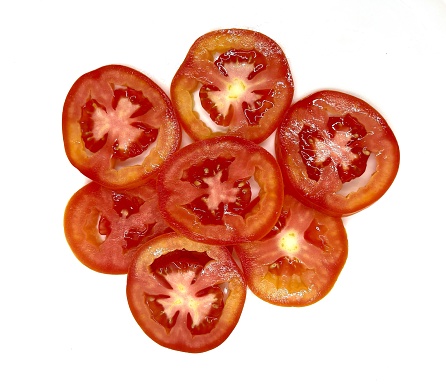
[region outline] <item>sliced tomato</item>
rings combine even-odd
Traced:
[[[224,342],[234,329],[240,318],[246,297],[246,284],[242,273],[227,248],[194,242],[175,233],[168,233],[154,239],[139,248],[129,269],[127,280],[127,296],[130,309],[137,323],[148,336],[162,346],[179,351],[195,353],[211,350]]]
[[[64,216],[64,228],[67,241],[76,257],[86,266],[96,271],[111,274],[123,274],[127,273],[133,252],[142,244],[154,237],[171,230],[159,212],[155,182],[153,180],[138,188],[123,190],[112,190],[104,187],[95,182],[90,182],[75,193],[68,202]]]
[[[253,293],[263,300],[276,305],[301,307],[315,303],[327,295],[334,285],[346,262],[348,251],[348,244],[347,235],[341,218],[330,216],[304,205],[291,195],[286,195],[281,215],[278,222],[268,235],[261,240],[234,246],[235,251],[241,263],[248,286]]]
[[[241,29],[229,29],[212,31],[198,38],[191,47],[184,61],[176,72],[171,85],[171,96],[174,108],[187,134],[195,141],[223,135],[239,136],[258,143],[262,142],[277,128],[284,113],[291,104],[294,93],[294,86],[288,62],[283,51],[274,40],[258,32]]]
[[[317,92],[293,104],[289,110],[276,134],[276,155],[288,186],[300,201],[321,211],[334,216],[347,216],[362,210],[375,202],[384,195],[394,181],[399,167],[400,157],[399,147],[394,134],[382,115],[366,102],[356,97],[342,92],[325,90]]]
[[[173,110],[170,99],[158,85],[145,75],[133,69],[119,65],[108,65],[82,75],[72,86],[65,100],[62,117],[63,136],[66,153],[71,163],[88,178],[112,189],[136,187],[154,177],[160,167],[169,156],[179,148],[181,140],[181,130]]]
[[[161,214],[174,230],[193,240],[218,245],[227,245],[255,240],[265,236],[274,225],[279,217],[283,199],[283,182],[279,167],[274,157],[259,145],[245,139],[229,136],[213,138],[192,143],[176,152],[161,168],[157,182]]]

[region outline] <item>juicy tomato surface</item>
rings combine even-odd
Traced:
[[[64,216],[64,229],[67,241],[75,256],[86,266],[98,272],[113,274],[126,274],[133,254],[137,247],[152,238],[171,230],[160,214],[158,206],[155,181],[150,181],[144,185],[134,189],[118,190],[109,189],[92,181],[80,189],[72,196],[67,205]]]
[[[276,134],[276,157],[281,167],[286,184],[302,203],[334,216],[348,216],[366,208],[382,197],[392,184],[397,174],[400,160],[399,146],[392,130],[379,112],[363,100],[343,92],[324,90],[315,93],[293,104],[288,111]]]
[[[229,245],[259,239],[268,233],[275,224],[280,214],[284,193],[284,188],[280,169],[274,157],[262,147],[245,139],[229,136],[213,138],[192,143],[180,149],[161,168],[157,180],[160,212],[173,230],[193,240],[216,245]]]
[[[243,275],[226,247],[208,245],[192,241],[175,233],[170,233],[156,237],[138,249],[127,276],[127,296],[130,309],[137,323],[148,336],[162,346],[179,351],[195,353],[208,351],[218,346],[227,339],[239,321],[246,298],[246,285]]]
[[[209,32],[196,40],[190,48],[184,61],[176,72],[171,84],[171,96],[174,108],[185,131],[195,141],[223,135],[239,136],[258,143],[262,142],[277,128],[284,113],[291,104],[294,93],[294,86],[288,62],[283,51],[274,40],[258,32],[241,29],[228,29]]]
[[[279,220],[270,233],[261,240],[234,246],[235,251],[241,263],[248,286],[253,293],[263,300],[275,305],[300,307],[315,303],[327,295],[334,285],[346,261],[348,252],[348,244],[347,235],[341,218],[327,215],[304,205],[294,197],[287,193]]]
[[[62,120],[63,137],[66,153],[71,163],[88,178],[110,188],[129,188],[137,186],[152,178],[159,168],[170,155],[179,148],[181,141],[181,129],[172,107],[171,101],[163,90],[147,76],[131,68],[119,65],[108,65],[82,75],[72,86],[66,98],[63,109]]]

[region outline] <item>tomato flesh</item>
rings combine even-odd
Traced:
[[[168,253],[151,265],[150,270],[158,279],[159,283],[165,284],[165,290],[155,295],[146,294],[146,302],[154,320],[169,330],[176,324],[180,312],[178,304],[185,306],[184,314],[187,314],[187,327],[192,335],[208,334],[214,329],[223,312],[224,304],[224,291],[218,286],[212,286],[199,290],[193,289],[197,279],[203,272],[205,265],[211,260],[206,254],[186,251],[187,250],[177,250]]]
[[[237,180],[228,187],[228,178],[229,174],[228,169],[235,158],[226,159],[221,157],[214,159],[207,159],[199,165],[194,165],[184,171],[182,180],[190,182],[194,186],[208,192],[203,194],[184,206],[196,214],[202,224],[218,224],[222,226],[224,214],[235,214],[243,216],[246,212],[251,201],[251,188],[247,178]]]
[[[168,233],[157,237],[139,248],[129,269],[127,277],[127,297],[132,314],[139,325],[148,336],[161,345],[179,351],[195,353],[207,351],[216,347],[226,340],[235,327],[240,317],[246,297],[246,284],[242,273],[227,248],[195,242],[175,233]]]
[[[230,50],[222,55],[214,62],[221,74],[230,79],[223,90],[211,84],[202,85],[199,95],[203,108],[209,113],[211,118],[217,125],[224,126],[229,126],[237,109],[241,109],[247,121],[248,125],[258,125],[261,119],[268,110],[274,106],[274,89],[256,90],[249,86],[251,80],[255,80],[255,76],[266,69],[267,63],[266,58],[261,54],[254,50]]]

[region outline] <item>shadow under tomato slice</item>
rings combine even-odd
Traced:
[[[347,259],[348,243],[346,232],[341,218],[332,217],[307,207],[290,195],[286,195],[281,216],[276,225],[269,234],[259,241],[236,245],[234,249],[240,261],[247,280],[248,287],[260,298],[272,304],[284,306],[305,306],[315,303],[327,295],[334,285]]]
[[[242,272],[232,258],[231,254],[226,247],[213,246],[195,242],[175,233],[168,233],[157,237],[139,248],[131,265],[127,277],[127,296],[130,309],[136,321],[145,333],[156,342],[165,347],[179,351],[194,353],[205,352],[218,346],[225,341],[238,323],[246,297],[246,286]]]
[[[86,266],[96,271],[111,274],[126,274],[133,254],[137,247],[154,237],[171,230],[160,214],[157,201],[155,182],[150,180],[148,183],[135,189],[119,190],[108,189],[94,182],[90,182],[75,193],[70,199],[66,207],[64,218],[64,229],[67,241],[75,256]]]

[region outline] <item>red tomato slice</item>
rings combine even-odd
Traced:
[[[274,157],[263,148],[248,140],[236,137],[224,136],[192,143],[176,152],[163,166],[159,173],[157,182],[161,214],[174,230],[193,240],[218,245],[229,245],[259,239],[269,232],[279,217],[283,199],[283,182],[279,167]]]
[[[146,185],[133,189],[115,191],[104,187],[95,182],[91,182],[76,192],[69,201],[66,207],[64,218],[64,229],[68,243],[76,257],[86,266],[96,271],[111,274],[126,274],[133,254],[138,246],[156,236],[171,230],[162,217],[159,211],[155,183],[154,181],[149,181]]]
[[[179,351],[194,353],[209,351],[223,343],[232,332],[239,320],[246,299],[246,284],[240,269],[234,261],[227,248],[194,242],[175,233],[168,233],[154,239],[139,249],[129,269],[127,281],[127,296],[130,309],[135,319],[144,332],[157,343],[165,347]]]
[[[133,69],[118,65],[108,65],[85,74],[76,81],[67,95],[63,109],[62,122],[64,144],[66,153],[71,163],[88,178],[110,188],[131,188],[142,184],[152,178],[159,168],[170,155],[179,148],[181,140],[181,129],[173,111],[171,103],[165,92],[147,76]]]
[[[351,95],[335,91],[319,91],[293,104],[289,110],[276,134],[276,155],[288,186],[300,201],[323,212],[335,216],[348,216],[366,208],[382,197],[394,181],[399,167],[400,155],[398,143],[391,129],[381,114],[363,100]]]
[[[261,240],[234,246],[234,249],[241,262],[248,286],[253,293],[263,300],[275,305],[300,307],[315,303],[327,295],[334,285],[347,259],[348,243],[346,232],[341,218],[332,217],[304,205],[291,196],[286,194],[281,215],[278,222],[269,234]]]
[[[294,86],[288,62],[282,49],[270,38],[258,32],[240,29],[228,29],[209,32],[195,41],[173,79],[171,86],[171,96],[174,108],[185,130],[192,139],[200,140],[223,135],[239,136],[258,143],[266,139],[279,125],[283,114],[291,104],[294,93]]]

